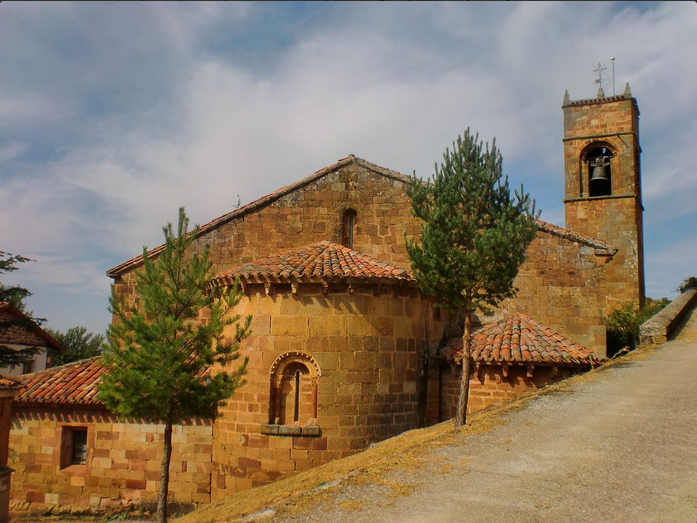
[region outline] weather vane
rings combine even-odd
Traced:
[[[604,64],[602,64],[599,62],[593,72],[597,74],[598,77],[595,81],[595,83],[599,84],[601,90],[602,89],[603,75],[603,74],[607,69]]]

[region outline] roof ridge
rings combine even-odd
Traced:
[[[548,363],[552,362],[570,365],[595,365],[605,359],[596,355],[592,351],[542,324],[533,318],[521,312],[515,312],[491,323],[484,325],[475,331],[472,336],[473,343],[472,358],[476,361],[487,363],[511,363],[515,364],[534,363]],[[449,359],[461,358],[462,348],[462,340],[460,336],[449,339],[442,348],[442,355]]]
[[[597,249],[605,250],[614,255],[619,249],[593,237],[564,228],[539,219],[536,220],[539,229],[545,232],[588,245]]]
[[[310,175],[278,189],[247,204],[210,221],[200,226],[198,230],[199,235],[215,229],[221,225],[265,206],[293,191],[318,179],[339,168],[352,163],[357,163],[377,173],[406,183],[409,181],[409,177],[396,171],[391,170],[350,154],[350,155],[316,171]],[[143,255],[142,254],[126,261],[106,271],[108,277],[115,277],[127,269],[138,266],[142,263]],[[149,257],[158,254],[164,249],[164,244],[146,251]]]

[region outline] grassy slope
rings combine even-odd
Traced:
[[[503,414],[522,408],[528,401],[540,395],[573,390],[574,384],[596,379],[599,372],[618,363],[626,363],[646,357],[654,349],[648,347],[635,351],[600,368],[514,400],[494,406],[469,416],[467,426],[459,430],[455,430],[451,421],[423,429],[413,430],[374,445],[367,450],[346,458],[329,463],[276,483],[230,495],[219,502],[206,506],[178,519],[176,523],[215,523],[232,522],[249,514],[253,514],[269,508],[279,511],[305,508],[320,504],[330,496],[332,490],[340,483],[365,483],[382,484],[390,488],[394,497],[408,493],[409,489],[386,478],[388,472],[395,469],[408,470],[419,466],[426,449],[449,443],[465,434],[474,434],[488,431],[499,423]]]

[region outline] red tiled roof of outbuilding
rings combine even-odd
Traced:
[[[10,390],[19,389],[23,386],[21,381],[17,378],[11,377],[6,375],[0,374],[0,390]]]
[[[101,376],[105,370],[100,363],[101,357],[94,357],[47,369],[43,371],[20,377],[25,386],[16,399],[17,402],[24,403],[103,405],[97,398],[98,392],[98,386],[101,382]]]
[[[474,332],[472,338],[472,356],[474,361],[483,364],[533,364],[573,366],[595,366],[605,360],[591,351],[521,313],[516,313],[496,322],[484,326]],[[459,337],[450,339],[442,350],[443,356],[447,359],[461,361],[462,339]]]
[[[345,279],[345,278],[370,281],[381,280],[390,280],[407,283],[415,283],[414,278],[408,270],[350,249],[344,246],[327,241],[323,241],[303,247],[286,251],[274,256],[262,258],[216,275],[211,282],[212,286],[232,285],[236,278],[252,283],[283,281],[312,281]]]

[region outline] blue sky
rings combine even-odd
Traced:
[[[0,10],[0,250],[34,258],[3,281],[22,283],[34,293],[28,307],[58,330],[79,324],[102,333],[110,319],[107,309],[110,281],[105,271],[161,241],[161,225],[176,219],[177,208],[183,204],[194,221],[202,224],[233,209],[239,198],[243,204],[308,175],[350,153],[404,173],[430,177],[445,148],[468,126],[488,140],[495,136],[513,185],[523,182],[547,220],[563,226],[562,101],[565,88],[573,99],[592,98],[597,91],[592,68],[615,57],[616,89],[620,94],[628,81],[640,106],[643,179],[647,295],[672,298],[682,278],[697,273],[697,171],[694,167],[697,129],[697,6],[694,2],[374,3],[80,3],[2,2]],[[605,83],[605,94],[611,94],[611,80]]]

